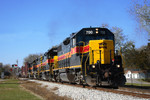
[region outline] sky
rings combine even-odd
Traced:
[[[144,45],[147,45],[148,41],[148,35],[137,34],[136,30],[137,26],[136,22],[133,17],[129,13],[129,9],[131,5],[131,0],[0,0],[0,61],[4,64],[15,64],[17,60],[20,67],[23,65],[23,59],[30,54],[36,54],[45,52],[53,46],[57,45],[63,41],[66,37],[70,36],[71,33],[76,32],[85,27],[99,27],[103,24],[107,24],[111,27],[115,26],[120,27],[123,31],[124,35],[128,36],[128,40],[134,41],[136,48],[138,48]]]

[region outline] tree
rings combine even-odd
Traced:
[[[140,52],[139,59],[141,61],[138,61],[138,66],[139,64],[140,69],[150,71],[150,65],[149,67],[150,63],[150,59],[149,55],[150,57],[150,52],[148,46],[143,46],[145,47],[141,47],[143,48],[139,50],[141,51],[138,52]]]
[[[135,65],[137,65],[138,57],[139,53],[138,55],[139,52],[136,50],[134,45],[131,46],[133,47],[128,48],[124,51],[124,55],[125,65],[126,68],[130,68],[132,69],[139,68]]]
[[[126,50],[126,52],[124,54],[126,63],[125,63],[128,68],[133,68],[131,69],[137,68],[142,70],[146,72],[150,72],[150,65],[149,67],[150,63],[150,59],[149,55],[150,57],[150,52],[148,46],[142,46],[141,48],[137,49],[134,48],[134,46],[131,48]]]
[[[11,65],[9,64],[4,64],[6,65],[3,65],[4,71],[10,71],[11,66],[10,68]]]
[[[110,29],[114,34],[115,38],[115,50],[120,50],[120,47],[124,48],[122,49],[124,50],[131,47],[134,43],[133,41],[128,41],[127,37],[128,36],[124,35],[123,31],[124,30],[118,27],[109,27],[109,25],[107,24],[102,24],[101,27]]]
[[[7,76],[11,76],[11,74],[12,74],[10,70],[11,69],[10,65],[11,66],[10,64],[6,64],[3,66],[4,70],[4,75]]]
[[[43,55],[41,54],[29,54],[28,56],[24,58],[24,65],[27,61],[29,63],[34,61],[36,59],[40,57],[41,56]]]
[[[123,30],[121,28],[117,27],[112,27],[111,30],[114,34],[115,36],[115,49],[118,50],[119,50],[121,46],[122,48],[125,44],[126,37],[123,33]]]
[[[2,71],[3,73],[4,71],[4,75],[7,76],[11,76],[12,74],[10,70],[11,69],[10,64],[6,64],[1,66],[0,67],[0,76]]]
[[[150,66],[150,43],[149,43],[146,49],[148,56],[148,62]]]
[[[122,47],[122,52],[123,54],[129,50],[134,49],[135,46],[133,41],[128,41],[124,43]]]
[[[139,28],[140,29],[144,30],[146,32],[150,35],[150,0],[142,0],[136,1],[138,0],[133,0],[133,4],[131,8],[130,7],[130,12],[133,17],[134,15],[135,20],[138,22]]]
[[[4,68],[2,67],[0,67],[0,76],[3,71],[4,73]]]

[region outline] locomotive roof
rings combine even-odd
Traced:
[[[52,56],[57,54],[57,50],[58,46],[56,46],[58,45],[54,46],[47,51],[44,55],[50,54]]]
[[[46,54],[49,53],[54,51],[52,50],[57,50],[58,47],[57,46],[53,46],[53,47],[49,49],[46,53]]]
[[[82,30],[87,30],[92,29],[90,30],[97,29],[102,30],[106,30],[113,34],[111,31],[106,28],[94,27],[91,27],[87,28],[83,28],[77,32],[71,34],[70,37],[71,38],[72,38],[78,34],[80,34],[80,32],[84,31]]]

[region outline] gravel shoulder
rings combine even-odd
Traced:
[[[60,96],[66,96],[74,100],[150,100],[148,99],[140,98],[126,95],[120,94],[109,92],[102,91],[91,89],[86,88],[76,87],[60,84],[49,82],[44,81],[32,80],[28,80],[30,81],[38,83],[40,83],[42,87],[45,87],[49,90],[53,90],[54,93]]]

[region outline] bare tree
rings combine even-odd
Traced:
[[[11,66],[10,64],[5,64],[4,66],[3,64],[4,71],[8,71],[9,73]]]
[[[5,76],[11,76],[12,74],[10,70],[11,69],[11,65],[10,64],[6,64],[2,67],[4,68],[4,72]]]
[[[111,30],[114,34],[115,36],[115,49],[118,50],[119,50],[121,46],[122,48],[125,44],[126,37],[123,33],[123,30],[121,28],[117,27],[112,27]]]
[[[109,25],[104,23],[100,26],[103,28],[109,28]]]
[[[39,57],[43,55],[41,54],[29,54],[28,56],[24,58],[24,65],[27,61],[28,63],[32,62]]]
[[[146,32],[150,35],[150,0],[138,0],[140,1],[136,0],[133,0],[133,3],[131,9],[130,7],[130,11],[129,11],[132,16],[134,16],[134,17],[138,23],[139,27],[140,30],[144,30]]]
[[[126,48],[130,48],[134,43],[133,41],[128,41],[127,37],[128,36],[124,35],[123,31],[124,30],[118,27],[109,27],[109,25],[107,24],[102,24],[101,27],[110,29],[114,34],[115,38],[115,50],[119,50],[121,46],[125,51]]]

